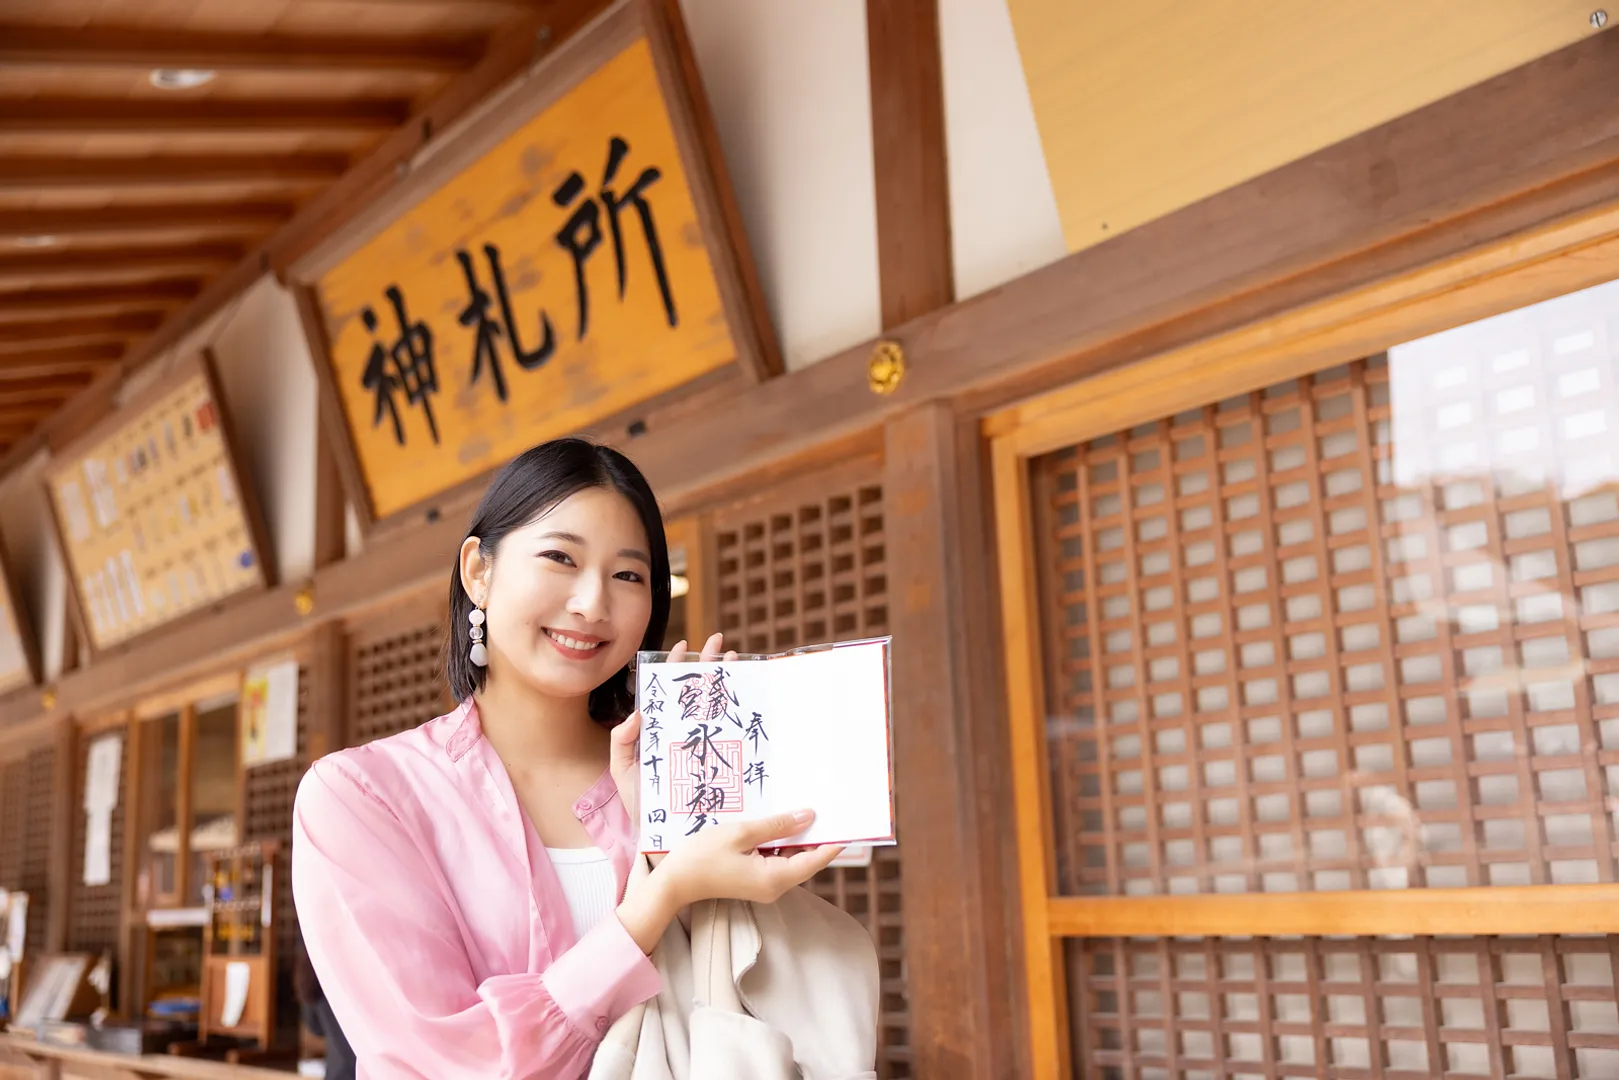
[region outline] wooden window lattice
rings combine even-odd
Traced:
[[[440,612],[429,617],[424,610],[422,617],[405,621],[405,625],[376,623],[354,628],[348,638],[348,681],[350,702],[351,744],[358,745],[405,731],[442,714],[452,707],[445,688],[444,657],[445,616]]]
[[[44,945],[45,913],[49,908],[49,846],[51,831],[52,792],[51,787],[55,756],[54,748],[44,747],[0,766],[0,847],[0,886],[29,893],[31,914],[25,946],[36,953]]]
[[[120,936],[126,800],[123,796],[129,762],[128,732],[123,726],[81,735],[76,754],[73,812],[73,839],[70,866],[72,885],[67,928],[67,946],[70,951],[99,953],[103,950],[118,950]],[[88,818],[82,800],[90,746],[94,739],[115,731],[125,739],[124,753],[120,757],[119,787],[120,799],[111,814],[110,831],[110,880],[106,885],[88,886],[82,883]]]
[[[1602,1080],[1619,1076],[1618,938],[1544,936],[1519,938],[1293,939],[1071,939],[1065,945],[1077,1075],[1098,1080],[1172,1080],[1300,1077],[1351,1080],[1507,1079]]]
[[[888,633],[888,617],[881,487],[876,485],[849,485],[822,496],[780,500],[771,505],[749,503],[715,514],[717,610],[728,647],[748,652],[769,652],[833,640]],[[896,847],[875,848],[870,867],[830,869],[817,876],[810,885],[819,895],[859,918],[871,933],[878,947],[882,992],[878,1076],[885,1078],[911,1077],[903,924],[900,902],[900,849]]]
[[[1614,387],[1607,339],[1571,358],[1551,335],[1535,351],[1547,357],[1508,377],[1489,374],[1490,355],[1401,394],[1401,414],[1447,423],[1441,448],[1497,440],[1510,431],[1499,406],[1520,403],[1528,385],[1547,405],[1534,420],[1552,467],[1519,460],[1489,473],[1403,460],[1408,431],[1395,440],[1389,362],[1380,357],[1102,438],[1035,463],[1041,499],[1059,887],[1066,895],[1276,891],[1563,883],[1615,880],[1615,817],[1607,801],[1619,793],[1619,483],[1563,491],[1558,469],[1606,452],[1600,423],[1587,419],[1572,439],[1568,418],[1590,414],[1588,385]],[[1419,481],[1395,482],[1414,464]]]

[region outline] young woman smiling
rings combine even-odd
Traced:
[[[637,650],[660,648],[670,609],[669,557],[657,501],[636,466],[614,450],[567,438],[533,448],[503,468],[476,509],[451,574],[448,681],[459,708],[408,732],[326,757],[314,764],[300,785],[294,815],[292,884],[308,955],[365,1077],[579,1078],[588,1071],[598,1042],[618,1015],[659,992],[660,976],[648,956],[682,907],[705,898],[773,901],[826,866],[837,850],[823,847],[767,858],[757,848],[802,832],[811,813],[707,829],[657,864],[636,890],[624,893],[636,847],[637,743],[629,665]],[[702,652],[717,659],[723,644],[716,634]]]

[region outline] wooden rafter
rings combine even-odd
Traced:
[[[97,372],[110,366],[122,356],[126,346],[117,341],[106,341],[101,343],[59,347],[47,345],[18,354],[0,354],[0,381],[45,377],[64,372]]]
[[[0,255],[0,283],[53,283],[168,276],[215,272],[240,261],[244,253],[244,247],[226,242],[183,245],[166,244],[160,248],[140,247],[52,250],[47,249]]]
[[[48,288],[19,291],[0,291],[0,322],[46,315],[139,309],[144,310],[170,307],[191,300],[201,289],[196,280],[170,280],[143,283],[94,287]]]
[[[294,207],[281,203],[226,203],[214,205],[198,204],[112,207],[92,210],[0,210],[0,237],[85,234],[148,233],[172,231],[201,232],[228,235],[256,234],[272,230],[292,215]]]
[[[128,313],[79,319],[66,322],[56,319],[0,324],[0,352],[15,352],[54,344],[69,345],[78,343],[125,339],[155,330],[163,318],[157,313]]]
[[[0,161],[0,191],[21,191],[79,189],[124,189],[260,182],[295,184],[317,184],[333,181],[348,168],[348,158],[342,155],[214,155],[163,155],[144,157],[11,157]]]
[[[50,98],[0,101],[0,134],[67,134],[71,135],[153,133],[211,134],[230,132],[262,133],[272,131],[312,132],[321,131],[378,134],[396,127],[408,117],[409,105],[401,101],[366,99],[308,100],[221,100],[200,98],[186,101],[169,101]]]
[[[66,34],[59,29],[0,24],[0,64],[84,68],[178,68],[281,72],[344,71],[453,73],[473,65],[484,50],[481,39],[456,39],[324,37],[149,30],[123,27],[80,27]]]

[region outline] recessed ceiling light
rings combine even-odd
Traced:
[[[50,235],[30,235],[17,237],[15,241],[16,246],[34,248],[49,247],[58,243],[58,237]]]
[[[155,69],[150,72],[149,81],[157,88],[169,90],[183,90],[202,86],[213,80],[217,74],[214,70],[202,69]]]

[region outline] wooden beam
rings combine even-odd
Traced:
[[[116,340],[101,343],[60,348],[49,347],[13,355],[0,354],[0,382],[80,371],[95,372],[106,369],[123,355],[126,347]]]
[[[125,189],[246,183],[325,184],[339,177],[348,167],[348,158],[339,154],[264,155],[260,154],[227,155],[221,154],[199,155],[166,154],[141,157],[31,156],[0,159],[0,192],[73,189]]]
[[[879,397],[868,389],[867,368],[875,342],[863,343],[788,376],[747,389],[727,409],[728,423],[714,430],[652,430],[635,441],[635,455],[663,478],[706,487],[883,422],[893,412],[934,398],[960,396],[974,407],[991,407],[1267,318],[1503,238],[1555,217],[1608,203],[1619,188],[1619,112],[1590,109],[1589,102],[1619,98],[1619,35],[1605,32],[1563,50],[963,302],[913,320],[885,335],[904,346],[909,371],[895,392]]]
[[[240,261],[244,253],[243,246],[226,243],[202,243],[198,244],[82,249],[45,250],[0,254],[0,280],[9,284],[20,281],[30,284],[97,281],[106,279],[153,278],[175,275],[210,274]]]
[[[38,345],[71,344],[112,339],[124,339],[155,330],[161,322],[161,316],[148,313],[128,313],[73,320],[67,323],[57,320],[0,324],[0,352],[30,351]]]
[[[66,134],[70,135],[156,133],[201,135],[234,132],[351,132],[361,135],[383,132],[399,126],[410,115],[407,103],[397,101],[344,99],[324,100],[220,100],[202,98],[186,101],[65,99],[0,100],[0,134]]]
[[[260,72],[296,72],[455,73],[474,65],[483,50],[483,38],[325,37],[283,34],[148,30],[130,27],[83,26],[66,33],[56,28],[0,24],[0,64],[12,67],[169,69],[173,68]]]
[[[866,0],[882,325],[886,330],[948,305],[954,298],[954,290],[945,135],[942,64],[939,43],[937,0]]]
[[[84,235],[109,235],[121,233],[140,233],[187,232],[226,235],[251,235],[270,232],[292,216],[293,206],[282,203],[199,203],[147,206],[128,205],[89,209],[0,210],[0,237]]]
[[[26,386],[14,386],[0,381],[0,407],[44,403],[57,404],[85,386],[90,381],[88,377],[59,377],[40,379]],[[0,423],[8,418],[8,414],[0,413]]]
[[[935,402],[895,417],[885,426],[884,525],[889,581],[894,713],[895,796],[902,861],[902,893],[913,1071],[920,1076],[1015,1077],[1017,1066],[1008,996],[1010,977],[1004,906],[1004,802],[992,796],[996,756],[983,747],[993,709],[974,724],[971,654],[995,649],[987,605],[971,605],[975,582],[982,584],[982,528],[981,488],[974,454],[962,458],[952,409]]]
[[[1066,898],[1049,901],[1051,933],[1063,936],[1315,936],[1593,934],[1619,934],[1619,884],[1395,889],[1373,891]]]
[[[193,299],[201,289],[201,284],[193,279],[106,286],[0,291],[0,322],[43,315],[160,308],[178,305]]]

